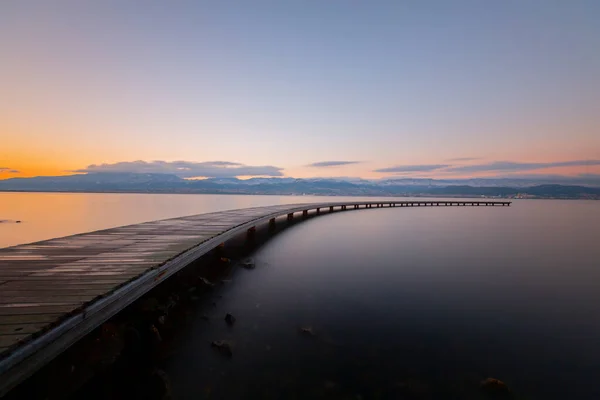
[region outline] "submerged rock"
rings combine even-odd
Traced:
[[[156,326],[152,324],[149,328],[150,338],[151,341],[153,345],[157,345],[158,343],[162,342],[162,338],[159,331]]]
[[[202,286],[205,287],[210,288],[214,287],[214,284],[204,277],[198,276],[197,278],[198,286]]]
[[[140,308],[142,312],[153,312],[159,310],[160,306],[159,300],[153,297],[149,297],[144,299],[140,302]]]
[[[326,380],[324,383],[324,385],[325,389],[330,390],[335,389],[337,385],[334,381]]]
[[[235,323],[236,319],[234,316],[229,313],[227,313],[225,317],[225,321],[226,321],[228,325],[233,325]]]
[[[312,328],[313,327],[300,327],[300,333],[301,333],[306,336],[315,336],[315,334]]]
[[[163,370],[157,369],[150,376],[147,382],[145,388],[149,393],[149,399],[166,400],[171,398],[171,385],[170,380],[167,374]]]
[[[511,393],[507,385],[503,382],[497,379],[493,378],[487,378],[480,383],[480,388],[486,393],[490,395],[499,396],[503,396],[501,397],[508,398]]]
[[[211,343],[211,346],[219,350],[220,353],[226,356],[231,357],[233,353],[231,344],[229,342],[222,340],[218,340]]]

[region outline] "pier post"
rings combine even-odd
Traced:
[[[334,207],[332,206],[330,206],[329,209],[330,212],[333,212],[334,211]]]
[[[269,230],[274,230],[276,226],[276,222],[275,218],[271,218],[269,221]]]
[[[319,215],[320,215],[320,208],[316,208],[316,214]]]
[[[287,220],[289,221],[293,220],[294,215],[293,213],[289,213],[288,215],[287,213]]]
[[[303,211],[302,215],[304,219],[305,218],[308,216],[308,210],[303,210]]]

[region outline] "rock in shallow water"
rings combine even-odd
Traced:
[[[306,336],[315,336],[315,334],[312,328],[313,327],[301,327],[299,332]]]
[[[214,284],[204,277],[198,276],[197,279],[197,283],[199,287],[203,287],[210,288],[214,287]]]
[[[493,378],[487,378],[480,383],[480,387],[486,394],[494,396],[498,398],[509,398],[511,393],[507,385],[503,382],[497,379]]]
[[[228,325],[233,325],[235,323],[236,319],[234,316],[228,313],[227,313],[225,317],[225,321],[226,321]]]
[[[218,349],[220,353],[226,356],[231,357],[233,353],[231,344],[229,342],[222,340],[218,340],[211,343],[211,346]]]

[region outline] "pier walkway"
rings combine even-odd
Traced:
[[[471,201],[430,200],[426,201],[375,201],[297,204],[261,207],[224,211],[142,223],[0,249],[0,397],[77,341],[167,278],[227,240],[247,231],[252,232],[256,226],[265,223],[275,224],[277,217],[292,219],[296,216],[307,216],[309,212],[320,214],[349,210],[389,207],[474,206],[510,206],[510,201]]]

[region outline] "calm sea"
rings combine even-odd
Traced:
[[[233,327],[215,321],[208,323],[199,317],[180,335],[177,354],[164,365],[176,399],[226,398],[323,398],[358,399],[399,398],[480,398],[479,381],[491,377],[505,381],[519,399],[600,399],[600,201],[520,200],[510,207],[378,209],[345,212],[310,219],[281,232],[255,251],[255,270],[237,270],[211,312],[218,317],[230,312],[238,319]],[[305,202],[315,198],[301,197],[69,194],[0,194],[0,219],[24,221],[20,224],[0,223],[0,247],[84,231],[166,217],[267,204]],[[235,344],[233,358],[223,357],[207,344],[223,338]],[[299,334],[298,327],[312,327],[313,337]]]

